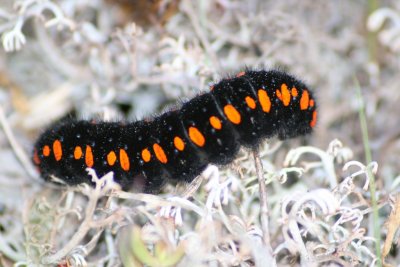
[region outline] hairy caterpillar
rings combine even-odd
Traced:
[[[72,185],[92,182],[85,169],[89,167],[95,169],[99,177],[111,171],[114,171],[114,180],[124,187],[135,185],[140,191],[155,192],[168,180],[190,182],[203,171],[209,163],[222,165],[232,162],[241,146],[252,148],[257,147],[263,139],[277,135],[281,140],[311,133],[317,119],[316,104],[312,93],[306,85],[287,73],[276,70],[246,70],[231,78],[226,78],[211,86],[210,91],[199,95],[183,104],[180,109],[172,110],[150,120],[144,120],[127,123],[117,122],[96,122],[84,120],[61,122],[51,127],[40,136],[34,148],[33,161],[45,179],[49,179],[53,175]]]

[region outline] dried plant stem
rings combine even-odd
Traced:
[[[203,175],[199,175],[201,176],[196,177],[187,187],[182,194],[182,198],[187,199],[188,199],[194,195],[194,194],[199,188],[201,184],[204,179]]]
[[[77,231],[72,237],[68,243],[61,249],[54,254],[42,258],[42,264],[53,264],[57,262],[61,259],[65,257],[69,252],[78,246],[81,241],[87,234],[93,225],[93,220],[92,222],[93,215],[95,211],[99,197],[101,197],[101,192],[97,187],[89,197],[89,201],[87,207],[85,211],[85,218]]]
[[[15,139],[10,126],[8,123],[7,119],[1,106],[0,108],[0,124],[15,154],[29,176],[41,182],[42,182],[39,178],[37,172],[36,173],[33,166],[31,163],[30,159],[28,158],[26,153]]]
[[[261,226],[263,234],[263,240],[265,247],[267,250],[267,257],[273,259],[273,251],[270,242],[269,224],[268,217],[269,219],[269,214],[267,202],[267,197],[265,185],[265,181],[263,173],[263,169],[259,153],[257,148],[253,152],[255,162],[255,166],[259,184],[260,212],[261,222]],[[270,266],[274,266],[277,264],[273,264]]]
[[[373,229],[374,237],[376,241],[375,243],[375,247],[377,259],[377,266],[382,266],[381,257],[381,251],[380,247],[381,241],[380,232],[381,228],[379,224],[379,218],[377,202],[376,195],[376,190],[375,177],[370,168],[367,168],[368,175],[370,178],[370,190],[371,198],[373,213]],[[366,163],[367,165],[372,162],[372,156],[369,141],[367,122],[364,110],[364,104],[359,83],[355,77],[355,82],[357,93],[357,97],[360,103],[359,108],[359,117],[361,128],[364,148],[365,156]]]

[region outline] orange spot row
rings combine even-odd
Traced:
[[[284,106],[288,106],[290,103],[292,95],[293,97],[297,97],[298,95],[298,91],[294,86],[289,92],[287,85],[283,83],[281,86],[281,90],[277,89],[276,94],[277,98],[283,102]],[[300,103],[300,108],[301,110],[305,110],[309,107],[313,107],[315,104],[313,99],[310,99],[309,92],[306,90],[304,90],[301,96]]]
[[[130,167],[129,157],[128,156],[125,150],[121,149],[120,150],[119,155],[119,159],[121,166],[122,170],[128,171]],[[94,163],[94,159],[93,152],[91,146],[87,145],[86,144],[85,155],[85,162],[86,166],[91,167],[93,167]],[[107,162],[109,166],[113,166],[115,163],[117,159],[116,153],[113,150],[106,155]],[[83,154],[82,148],[80,146],[76,146],[74,150],[74,158],[77,160],[81,159]]]
[[[124,149],[119,149],[119,161],[122,169],[129,172],[130,166],[130,162],[129,157],[127,153]],[[86,145],[84,157],[85,163],[87,167],[93,167],[94,163],[94,157],[92,147],[88,145]],[[163,163],[167,163],[168,161],[167,157],[162,147],[158,144],[154,144],[153,149],[158,160]],[[52,147],[55,159],[58,161],[62,159],[62,146],[60,140],[56,139],[53,143]],[[107,162],[109,166],[113,166],[117,160],[117,156],[114,151],[110,151],[106,156]],[[76,146],[73,153],[74,159],[78,160],[82,158],[83,154],[82,148],[80,146]],[[142,151],[142,158],[145,162],[149,162],[151,158],[150,152],[147,148]],[[176,136],[175,140],[175,144],[179,150],[183,150],[185,146],[183,140]],[[47,145],[45,145],[42,152],[45,157],[49,156],[51,152],[51,148]],[[206,141],[199,131],[197,134],[195,132],[196,139],[199,144]],[[37,152],[35,149],[33,159],[36,165],[40,164],[40,159],[37,154]],[[203,137],[203,141],[202,142],[201,137]]]

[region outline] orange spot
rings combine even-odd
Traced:
[[[284,106],[288,106],[290,103],[291,98],[290,91],[288,89],[286,84],[284,82],[281,86],[282,100],[282,101],[284,105]]]
[[[276,95],[278,99],[282,101],[282,95],[280,91],[280,90],[277,89],[276,91]]]
[[[296,88],[294,86],[291,90],[291,93],[293,97],[297,97],[298,96],[298,92]]]
[[[176,136],[174,139],[174,145],[177,150],[182,151],[183,151],[185,147],[185,143],[184,142],[180,137]]]
[[[239,124],[241,121],[241,116],[240,114],[235,107],[230,104],[224,106],[224,112],[228,119],[230,121],[234,124]]]
[[[318,111],[314,110],[312,115],[312,119],[310,123],[310,126],[313,127],[316,125],[317,117],[317,112]]]
[[[310,107],[314,107],[314,103],[315,104],[313,99],[310,99],[309,104]]]
[[[254,99],[249,96],[246,96],[245,100],[247,105],[248,105],[249,108],[254,109],[256,108],[256,104],[254,100]]]
[[[259,101],[261,105],[263,111],[267,113],[269,113],[271,108],[271,102],[269,97],[266,91],[262,89],[259,89],[258,91],[258,95]]]
[[[236,76],[236,77],[240,77],[246,74],[245,73],[244,71],[241,72],[239,72]]]
[[[188,130],[189,137],[193,143],[200,147],[203,147],[205,143],[205,139],[203,135],[197,128],[193,127],[189,127],[189,132]]]
[[[47,145],[46,144],[43,148],[43,152],[42,152],[45,157],[48,157],[50,154],[50,147]]]
[[[36,149],[34,149],[33,158],[33,162],[37,165],[39,165],[41,162]]]
[[[304,90],[301,97],[300,102],[300,109],[303,110],[307,109],[309,104],[309,94],[307,90]]]
[[[215,116],[211,116],[209,119],[211,126],[215,129],[220,130],[222,128],[222,124],[220,119]]]
[[[116,152],[112,151],[108,153],[107,156],[107,163],[110,165],[108,166],[112,166],[114,165],[117,158],[115,153]]]
[[[86,145],[85,156],[85,162],[86,166],[91,168],[94,164],[94,160],[93,156],[92,149],[89,145]]]
[[[119,159],[121,167],[124,171],[129,171],[130,167],[129,157],[128,156],[125,150],[124,149],[120,149],[119,154]]]
[[[153,145],[153,149],[158,160],[162,163],[164,163],[164,164],[168,162],[167,156],[166,155],[164,151],[160,145],[156,143]]]
[[[58,139],[54,141],[53,146],[53,150],[54,156],[56,160],[57,161],[61,160],[62,156],[62,148],[61,143]]]
[[[151,158],[151,156],[150,151],[146,148],[147,149],[143,149],[141,154],[142,158],[145,162],[149,162]]]
[[[83,153],[81,148],[80,146],[76,146],[74,150],[74,158],[77,160],[81,158]]]
[[[210,91],[212,91],[214,89],[214,85],[211,85],[210,87]]]

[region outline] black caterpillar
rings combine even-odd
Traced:
[[[49,180],[51,176],[57,177],[69,184],[92,183],[85,169],[89,167],[94,169],[99,177],[111,171],[114,171],[114,180],[124,188],[133,185],[140,191],[151,192],[158,191],[167,180],[190,182],[204,170],[209,163],[222,165],[230,163],[235,157],[241,145],[250,148],[256,148],[263,139],[277,135],[281,140],[310,133],[315,125],[317,117],[316,105],[312,93],[306,85],[287,73],[275,70],[246,71],[238,73],[235,77],[224,79],[211,87],[211,91],[200,95],[183,104],[179,110],[172,110],[150,120],[143,120],[130,123],[114,122],[96,122],[84,120],[61,122],[53,126],[41,135],[34,148],[33,161],[45,179]]]

